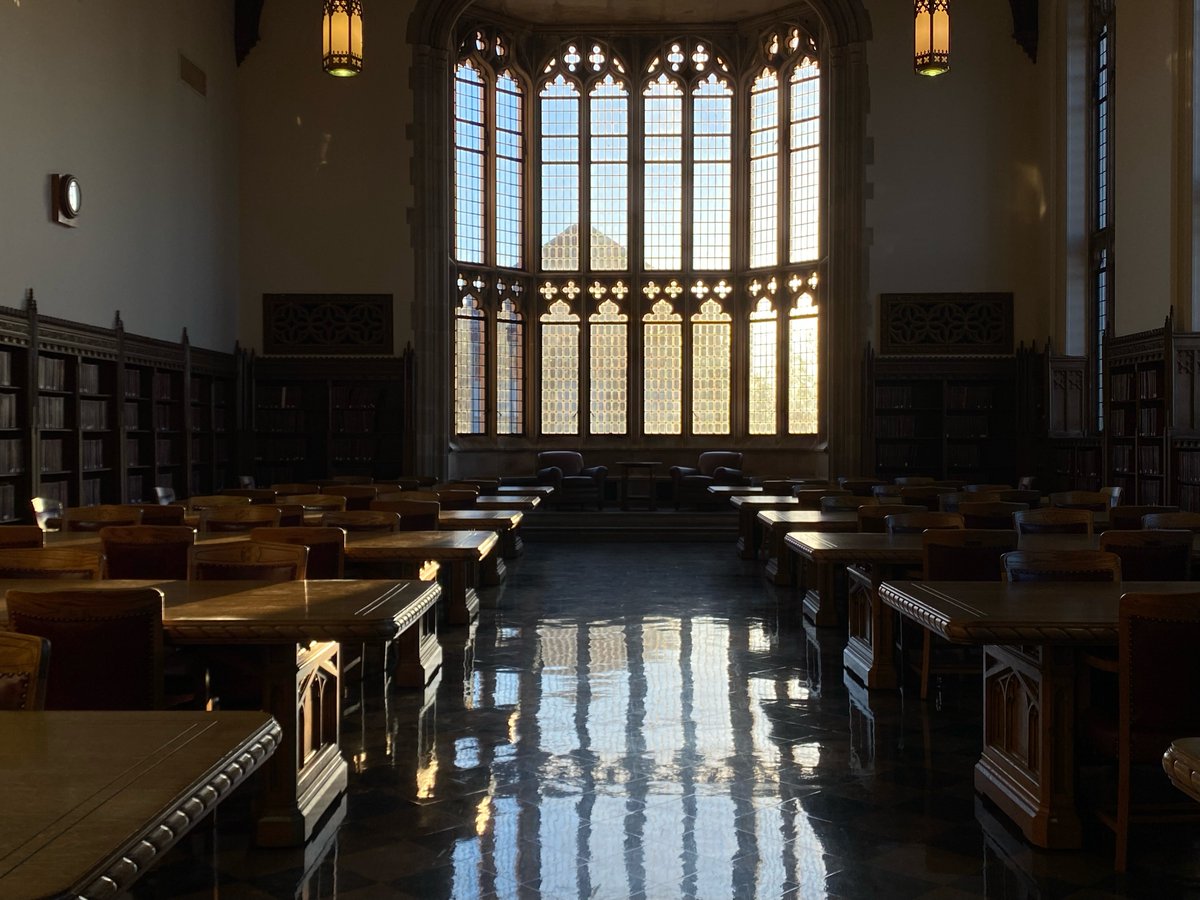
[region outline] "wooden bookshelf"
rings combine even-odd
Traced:
[[[1163,328],[1117,337],[1106,337],[1104,343],[1105,369],[1104,426],[1107,484],[1123,488],[1123,502],[1144,505],[1167,503],[1172,492],[1169,479],[1172,379],[1167,377],[1167,365],[1172,356],[1172,333],[1169,319]]]

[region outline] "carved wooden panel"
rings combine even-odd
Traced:
[[[882,354],[935,354],[988,355],[1013,353],[1013,298],[1011,293],[945,293],[941,294],[882,294],[880,300],[880,344]]]
[[[263,331],[264,353],[282,355],[391,355],[393,351],[393,297],[389,294],[263,294]]]

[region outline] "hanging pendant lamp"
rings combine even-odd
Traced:
[[[324,12],[322,26],[323,52],[323,71],[335,76],[346,77],[359,74],[363,67],[363,13],[361,0],[324,0]]]
[[[929,76],[941,75],[949,71],[950,31],[949,0],[915,0],[915,24],[914,69],[917,74]]]

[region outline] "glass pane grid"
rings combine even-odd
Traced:
[[[543,89],[541,96],[542,124],[542,176],[541,180],[542,232],[542,267],[549,271],[577,270],[579,266],[579,206],[580,194],[579,177],[579,94],[574,84],[566,81],[561,75]]]
[[[790,217],[789,260],[794,263],[816,259],[818,255],[820,144],[820,91],[819,70],[815,64],[807,61],[793,70],[791,85],[790,166]]]
[[[726,83],[711,77],[693,91],[693,268],[704,271],[728,269],[731,264],[732,169],[731,161],[732,92]]]
[[[779,104],[778,77],[774,72],[764,71],[754,83],[751,95],[751,160],[750,183],[750,266],[755,267],[773,265],[777,262],[778,208],[778,182]]]
[[[789,434],[816,434],[818,430],[818,390],[819,382],[818,359],[818,322],[816,309],[807,295],[790,311],[789,334]]]
[[[694,434],[730,434],[732,330],[731,317],[722,311],[720,305],[713,299],[702,304],[700,311],[692,316],[692,429]]]
[[[456,432],[462,434],[484,434],[486,429],[485,402],[486,378],[486,346],[485,321],[476,299],[468,294],[456,312],[455,325],[455,418]]]
[[[749,433],[759,435],[775,434],[777,429],[777,317],[768,300],[762,300],[755,311],[750,315],[749,348]]]
[[[625,270],[628,266],[628,95],[624,85],[608,76],[593,89],[591,96],[591,167],[590,190],[592,226],[591,231],[591,268],[598,271]]]
[[[456,67],[454,88],[455,118],[455,255],[460,262],[484,263],[485,158],[484,117],[484,85],[482,76],[469,61]]]
[[[657,271],[679,268],[682,264],[682,194],[683,184],[682,161],[683,94],[679,86],[664,76],[646,87],[644,102],[645,131],[644,144],[644,265],[647,270]]]
[[[589,318],[591,348],[590,369],[590,431],[594,434],[625,434],[627,429],[627,384],[628,362],[627,337],[627,316],[620,313],[616,305],[609,300],[601,304],[600,311]]]
[[[496,98],[497,135],[496,146],[496,253],[498,266],[517,269],[523,265],[522,250],[524,228],[522,112],[523,98],[520,84],[508,73],[503,73],[497,81]]]
[[[505,299],[497,315],[497,342],[496,365],[497,400],[497,434],[519,434],[523,432],[524,370],[523,321],[511,300]]]
[[[578,316],[572,313],[565,302],[559,301],[551,305],[551,311],[541,317],[542,326],[541,371],[542,398],[541,403],[542,432],[546,434],[578,434],[579,395],[580,329]]]
[[[644,430],[646,434],[680,434],[682,429],[682,317],[673,311],[671,305],[665,301],[659,301],[652,312],[643,317],[644,360],[643,379]]]

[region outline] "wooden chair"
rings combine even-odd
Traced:
[[[270,527],[256,528],[250,532],[250,541],[260,543],[301,545],[308,548],[308,553],[305,578],[314,579],[332,579],[344,577],[344,565],[346,532],[341,528],[324,526],[302,526],[298,527]]]
[[[275,491],[277,498],[290,497],[294,495],[307,494],[318,494],[320,490],[319,486],[315,483],[278,483],[270,486],[271,490]]]
[[[40,529],[45,532],[55,532],[60,530],[63,510],[63,503],[59,500],[53,498],[33,497],[30,502],[35,518],[35,522]]]
[[[43,708],[48,677],[50,645],[46,639],[38,636],[0,630],[0,711],[39,710]]]
[[[400,518],[399,530],[438,530],[439,524],[440,504],[435,500],[377,500],[372,502],[372,509],[399,514]]]
[[[1083,509],[1052,508],[1032,509],[1013,513],[1014,524],[1019,534],[1083,534],[1089,536],[1093,533],[1093,517],[1091,511]]]
[[[176,493],[173,487],[161,486],[156,486],[154,489],[156,502],[161,505],[166,505],[176,503]]]
[[[820,488],[814,489],[807,486],[800,486],[793,492],[798,502],[798,508],[802,510],[819,510],[822,506],[822,502],[825,497],[844,496],[848,497],[852,496],[849,492],[836,488]]]
[[[194,545],[189,552],[189,580],[253,580],[277,582],[305,579],[308,552],[307,545],[265,543],[251,540],[246,542]]]
[[[960,504],[959,511],[963,517],[965,527],[972,529],[1014,529],[1013,514],[1028,510],[1027,503],[1010,503],[996,500],[994,501],[968,501]]]
[[[872,488],[872,496],[876,498],[880,503],[890,503],[894,504],[899,502],[899,497],[900,487],[894,484],[875,484]]]
[[[313,493],[315,494],[289,495],[285,498],[289,504],[300,505],[305,512],[318,512],[323,513],[333,511],[344,511],[346,507],[346,498],[340,495],[331,494]]]
[[[323,488],[326,484],[335,485],[368,485],[373,484],[374,479],[370,476],[364,475],[348,475],[336,475],[327,480],[319,482]]]
[[[972,493],[964,491],[954,491],[940,494],[938,498],[940,511],[947,512],[960,512],[960,505],[964,502],[982,502],[995,501],[999,499],[998,494],[979,492]]]
[[[278,503],[276,506],[280,513],[279,527],[299,527],[304,525],[304,517],[305,511],[303,506],[299,504],[287,503]]]
[[[1110,530],[1100,534],[1099,549],[1113,553],[1121,558],[1122,578],[1130,581],[1189,580],[1194,533],[1184,530],[1144,530]]]
[[[1014,490],[1009,490],[997,492],[997,499],[1004,502],[1011,502],[1026,503],[1031,510],[1037,509],[1041,507],[1042,496],[1039,491],[1021,488]]]
[[[962,489],[963,493],[990,494],[1014,489],[1011,484],[998,484],[974,483],[964,485]]]
[[[97,710],[162,708],[163,674],[162,593],[154,588],[120,589],[85,589],[34,591],[9,590],[6,599],[11,630],[46,638],[54,651],[44,702],[47,709]]]
[[[1153,514],[1162,513],[1179,512],[1178,506],[1160,505],[1131,505],[1112,508],[1109,512],[1109,521],[1108,530],[1138,530],[1142,528],[1142,520],[1144,516]]]
[[[925,530],[922,537],[923,555],[922,580],[981,581],[996,581],[1003,576],[1003,556],[1017,548],[1017,535],[1015,531],[964,529]],[[981,671],[979,649],[954,646],[939,638],[936,643],[932,632],[922,627],[922,647],[919,667],[920,699],[927,699],[930,676],[936,673],[954,673],[977,674]],[[935,642],[939,657],[950,655],[950,659],[934,659]]]
[[[838,486],[857,496],[870,497],[874,496],[873,489],[878,486],[884,486],[883,482],[877,478],[838,476],[837,481]]]
[[[414,490],[396,493],[381,494],[375,498],[378,501],[405,501],[412,500],[430,502],[440,502],[437,491]],[[373,505],[372,508],[378,508]]]
[[[857,523],[859,532],[868,533],[887,533],[887,528],[886,520],[889,515],[916,513],[929,511],[923,506],[897,504],[879,503],[875,505],[860,506],[858,510]]]
[[[956,513],[922,511],[921,512],[895,513],[884,518],[888,534],[907,534],[920,533],[928,529],[963,529],[963,517]]]
[[[473,489],[447,489],[437,491],[437,497],[442,509],[451,510],[462,510],[474,508],[478,499],[478,491]]]
[[[267,489],[244,488],[240,487],[223,489],[220,493],[223,496],[234,496],[247,498],[251,504],[274,504],[276,501],[276,491]]]
[[[332,512],[323,514],[322,525],[341,528],[348,532],[392,532],[400,530],[400,514],[379,510],[349,510],[342,512]]]
[[[938,511],[940,507],[940,494],[955,492],[953,488],[934,485],[902,486],[899,494],[901,502],[906,505],[921,505],[931,511]]]
[[[1110,507],[1109,495],[1101,492],[1083,491],[1067,491],[1065,492],[1056,492],[1049,495],[1051,507],[1062,509],[1070,509],[1089,510],[1093,512],[1106,512]]]
[[[185,506],[181,504],[162,504],[126,504],[140,510],[142,514],[141,525],[159,525],[163,526],[182,525],[187,511]]]
[[[1109,507],[1114,508],[1120,505],[1123,495],[1123,487],[1119,486],[1106,486],[1100,488],[1099,493],[1106,495],[1109,501]]]
[[[247,506],[251,504],[250,498],[240,496],[221,494],[219,495],[201,495],[190,497],[187,502],[188,510],[194,512],[199,512],[204,510],[225,507]]]
[[[237,507],[204,509],[201,513],[199,528],[201,533],[248,532],[256,527],[278,527],[280,519],[280,511],[276,506],[248,505]]]
[[[903,487],[908,486],[924,486],[933,485],[937,479],[931,476],[901,476],[894,479],[895,485]]]
[[[1145,529],[1184,529],[1200,534],[1200,513],[1194,512],[1174,512],[1172,513],[1157,513],[1143,516],[1141,526]]]
[[[44,532],[37,525],[7,525],[0,527],[0,547],[15,548],[40,548],[44,546]]]
[[[113,505],[96,505],[92,506],[67,508],[63,511],[62,530],[68,532],[84,532],[97,531],[106,526],[122,526],[139,525],[142,521],[142,510],[136,506]]]
[[[1005,554],[1003,560],[1005,575],[1009,582],[1048,581],[1078,581],[1121,582],[1121,560],[1115,553],[1081,549],[1075,550],[1041,551],[1016,551]]]
[[[65,547],[49,547],[38,549],[0,548],[0,578],[10,578],[85,579],[98,580],[103,577],[105,558],[100,551]]]
[[[100,530],[99,537],[107,564],[107,577],[115,579],[186,579],[188,570],[188,551],[195,541],[195,528],[180,525],[172,526],[136,525],[132,526],[109,526]]]
[[[362,484],[338,484],[323,486],[320,491],[320,495],[339,496],[344,498],[344,510],[369,510],[371,500],[376,498],[378,491],[374,485]]]
[[[856,511],[863,506],[873,506],[878,505],[878,501],[873,497],[866,497],[849,493],[827,495],[821,498],[821,511]]]
[[[1120,599],[1118,633],[1119,702],[1116,714],[1093,707],[1085,719],[1087,734],[1095,748],[1117,764],[1116,809],[1098,809],[1100,819],[1114,831],[1116,840],[1114,868],[1120,873],[1127,869],[1130,824],[1151,821],[1195,820],[1199,814],[1195,802],[1170,790],[1168,803],[1133,805],[1134,766],[1148,766],[1155,782],[1167,786],[1161,770],[1163,752],[1174,738],[1200,733],[1200,669],[1195,662],[1195,648],[1200,645],[1200,593],[1180,594],[1130,593]]]

